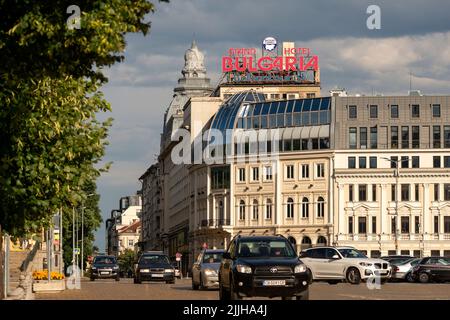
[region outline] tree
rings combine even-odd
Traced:
[[[118,258],[118,262],[120,270],[120,271],[124,273],[125,275],[130,273],[130,271],[133,272],[134,268],[134,264],[135,264],[137,260],[137,256],[135,252],[133,250],[129,249],[125,249],[122,253],[119,254]]]
[[[125,34],[129,32],[141,32],[146,35],[151,23],[144,21],[146,15],[154,10],[153,4],[144,0],[92,0],[76,1],[81,10],[81,29],[69,29],[66,23],[69,16],[66,11],[73,1],[53,0],[26,0],[20,1],[0,0],[0,62],[0,152],[0,224],[5,231],[14,236],[20,236],[30,232],[36,232],[49,224],[56,210],[63,208],[64,212],[71,212],[71,207],[79,207],[86,193],[82,190],[87,184],[92,183],[107,166],[100,168],[95,167],[104,154],[108,130],[112,120],[102,122],[96,121],[96,114],[110,111],[110,106],[99,90],[100,86],[107,81],[102,72],[103,68],[123,60],[125,45]]]

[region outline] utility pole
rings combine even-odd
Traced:
[[[81,232],[82,232],[81,237],[81,276],[85,275],[84,274],[84,211],[85,207],[84,205],[85,203],[83,199],[82,206],[82,215]],[[89,196],[94,196],[95,194],[92,193],[87,195],[87,198],[91,197]]]

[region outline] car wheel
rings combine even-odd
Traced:
[[[336,285],[341,281],[339,280],[331,280],[327,281],[328,283],[328,284],[332,285]]]
[[[90,281],[95,281],[95,278],[92,277],[91,276]]]
[[[192,289],[194,290],[198,290],[199,289],[199,285],[195,284],[194,279],[194,277],[192,277]]]
[[[285,296],[280,298],[283,300],[292,300],[295,298],[292,296]]]
[[[296,300],[309,300],[309,289],[305,290],[304,293],[303,291],[301,295],[297,295],[296,298]]]
[[[411,272],[407,274],[406,277],[407,282],[414,283],[415,281],[415,280]]]
[[[359,270],[356,268],[353,267],[348,269],[346,276],[347,281],[352,284],[358,284],[361,282],[361,278]]]
[[[120,281],[120,277],[116,277],[115,280],[116,281]]]
[[[420,273],[419,276],[419,281],[422,283],[428,283],[430,280],[430,278],[428,274],[423,272],[424,273]]]
[[[199,286],[200,290],[205,290],[206,288],[204,285],[202,276],[200,274],[200,282]]]
[[[234,287],[234,280],[231,280],[230,287],[230,299],[233,300],[240,300],[242,299],[236,291]]]
[[[135,283],[137,284],[141,284],[141,280],[139,278],[135,278]]]
[[[228,291],[226,290],[221,282],[219,282],[219,298],[220,300],[225,301],[230,300],[230,295]]]

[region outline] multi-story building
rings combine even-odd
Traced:
[[[409,95],[410,96],[370,97],[333,97],[334,115],[332,131],[334,150],[333,168],[334,216],[335,243],[342,245],[353,245],[368,252],[372,256],[376,256],[397,253],[419,255],[450,255],[450,96],[431,96]]]

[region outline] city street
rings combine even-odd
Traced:
[[[175,285],[153,282],[145,282],[141,284],[133,284],[132,279],[121,279],[120,283],[113,280],[97,280],[93,283],[87,279],[83,279],[81,285],[83,289],[77,290],[69,290],[59,293],[46,293],[36,294],[36,299],[45,300],[45,299],[58,300],[218,300],[218,290],[203,290],[195,291],[191,289],[191,283],[189,279],[177,280]],[[314,283],[310,288],[310,300],[419,300],[423,299],[442,300],[446,300],[450,299],[450,284],[433,284],[389,283],[382,285],[381,290],[369,290],[365,284],[353,285],[343,283],[335,285],[330,285],[327,283]]]

